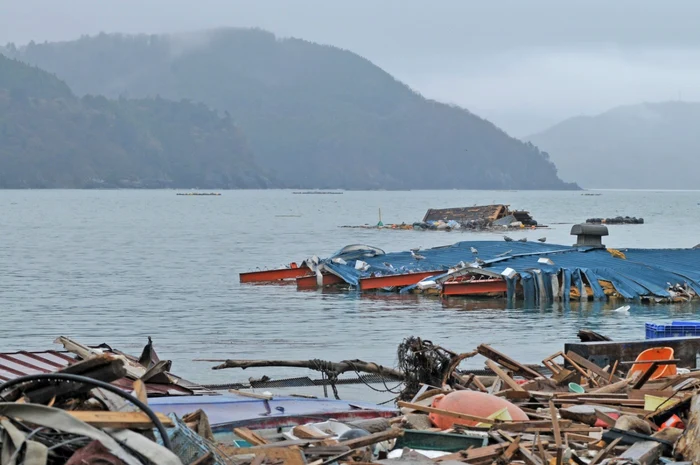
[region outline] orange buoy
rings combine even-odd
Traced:
[[[477,391],[465,391],[455,391],[445,395],[439,395],[435,397],[432,403],[432,407],[448,411],[467,414],[484,418],[506,408],[512,420],[519,421],[525,421],[529,419],[527,415],[519,408],[505,399]],[[449,417],[434,413],[430,413],[429,417],[435,426],[441,429],[446,429],[450,428],[455,424],[474,426],[479,422]]]
[[[640,377],[645,371],[651,367],[653,361],[672,360],[674,357],[674,349],[670,347],[659,347],[645,350],[637,357],[628,374],[628,378],[633,378],[638,372]],[[677,373],[676,364],[669,364],[667,365],[659,365],[650,378],[652,380],[674,375]]]

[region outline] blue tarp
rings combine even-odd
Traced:
[[[670,297],[669,287],[676,285],[687,285],[700,294],[700,249],[619,249],[626,258],[616,257],[605,249],[583,248],[535,242],[466,241],[447,246],[415,251],[423,259],[416,259],[410,251],[376,255],[370,251],[364,256],[356,251],[345,256],[341,252],[321,262],[326,270],[338,276],[351,285],[357,285],[361,277],[383,276],[415,272],[436,271],[438,275],[463,262],[469,264],[479,261],[482,268],[498,273],[509,267],[518,272],[526,299],[552,298],[559,291],[552,288],[552,275],[563,279],[563,298],[567,300],[570,286],[582,289],[584,280],[590,285],[595,299],[604,299],[605,295],[598,281],[609,281],[624,298],[635,299],[644,296]],[[537,263],[539,258],[548,257],[555,265]],[[357,260],[362,260],[366,265],[356,267]],[[511,297],[515,286],[509,285]]]

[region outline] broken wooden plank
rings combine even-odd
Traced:
[[[589,370],[598,376],[602,378],[608,382],[618,382],[622,380],[614,374],[614,370],[610,373],[605,372],[604,370],[594,363],[581,356],[573,351],[569,350],[566,354],[566,356],[577,364]]]
[[[493,461],[492,465],[498,465],[504,463],[509,463],[513,456],[518,451],[521,438],[517,437],[512,443],[510,443],[508,447],[501,455],[497,460]]]
[[[344,446],[355,449],[372,445],[384,441],[397,438],[404,434],[404,430],[396,428],[392,428],[385,431],[372,434],[365,436],[338,442],[338,446]]]
[[[616,423],[616,420],[605,413],[598,409],[594,410],[596,418],[604,422],[605,423],[610,427],[614,427]]]
[[[297,438],[304,439],[327,439],[331,436],[315,430],[308,426],[304,425],[299,425],[292,428],[292,432]]]
[[[540,373],[522,364],[485,344],[481,344],[477,348],[478,353],[491,360],[509,369],[515,373],[527,379],[534,379],[542,376]]]
[[[492,419],[466,414],[421,405],[400,401],[396,404],[401,408],[407,408],[428,413],[432,413],[445,416],[459,419],[469,421],[492,424],[502,422],[502,420]]]
[[[623,439],[619,437],[614,440],[596,454],[596,455],[589,463],[589,465],[596,465],[606,458],[614,448],[621,440]]]
[[[525,390],[506,373],[491,360],[487,360],[486,365],[505,383],[514,391],[525,392]]]
[[[653,374],[657,369],[659,365],[658,362],[652,362],[648,369],[639,377],[632,387],[634,389],[639,389],[650,379]]]
[[[558,450],[562,445],[562,441],[560,427],[558,421],[558,411],[551,399],[549,403],[549,409],[551,418],[553,437],[554,435],[555,443]]]
[[[244,427],[234,428],[233,432],[239,437],[254,446],[259,446],[267,444],[269,442],[257,433],[249,429]]]
[[[500,455],[503,451],[507,449],[510,443],[504,443],[502,444],[497,444],[476,448],[468,449],[468,450],[442,456],[433,460],[437,462],[450,461],[456,460],[466,462],[468,463],[474,461],[486,459],[494,459]]]
[[[144,404],[148,404],[148,400],[146,387],[144,382],[140,379],[134,381],[132,386],[133,388],[133,392],[134,396]]]
[[[153,423],[149,417],[143,412],[121,412],[99,411],[66,411],[71,415],[77,419],[89,424],[98,428],[133,429],[150,429],[154,427]],[[164,426],[169,427],[174,426],[172,420],[167,416],[160,413],[156,413],[157,417]]]

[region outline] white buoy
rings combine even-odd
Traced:
[[[614,310],[614,312],[625,314],[628,314],[631,307],[628,305],[624,305],[626,306],[622,306]]]

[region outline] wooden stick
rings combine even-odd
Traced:
[[[485,344],[481,344],[477,348],[478,353],[489,359],[494,361],[516,373],[528,379],[534,379],[542,376],[541,374],[534,370],[499,352]]]
[[[622,437],[618,437],[609,444],[604,448],[598,452],[594,458],[589,462],[589,465],[595,465],[601,462],[613,449],[622,439]]]
[[[616,423],[616,420],[603,412],[597,409],[594,409],[595,414],[596,418],[597,418],[609,425],[610,427],[614,427]]]
[[[621,380],[621,379],[614,375],[615,371],[613,368],[611,375],[601,369],[599,366],[576,353],[570,350],[565,354],[569,359],[577,364],[586,368],[591,371],[605,380],[609,382],[617,382]]]
[[[501,379],[512,389],[519,392],[527,392],[517,383],[506,373],[491,360],[487,360],[486,365]]]
[[[657,369],[659,365],[658,362],[652,362],[651,365],[634,384],[632,388],[635,389],[639,389],[650,379],[653,374]]]
[[[137,429],[149,429],[154,427],[153,423],[145,413],[141,412],[123,412],[101,411],[66,411],[72,416],[82,421],[98,428]],[[174,426],[172,420],[168,417],[160,413],[156,413],[158,418],[164,426],[169,427]]]
[[[553,429],[553,433],[555,441],[556,446],[558,449],[562,447],[562,442],[560,428],[558,421],[558,411],[553,402],[550,399],[549,407]]]
[[[445,416],[464,420],[490,424],[501,423],[503,420],[492,419],[445,410],[401,401],[396,404],[401,408],[407,408],[428,413],[432,413]]]
[[[239,437],[254,446],[259,446],[267,444],[269,442],[257,433],[249,429],[244,427],[234,428],[233,432]]]

